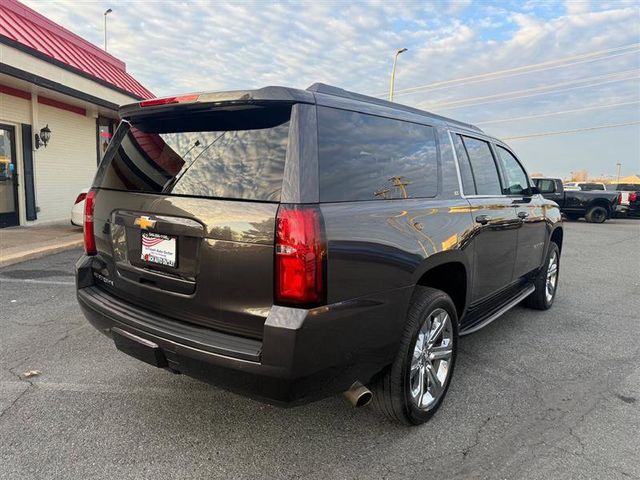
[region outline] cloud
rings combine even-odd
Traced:
[[[565,3],[567,14],[572,15],[578,15],[584,13],[590,12],[590,2],[587,0],[566,0]]]
[[[252,88],[276,84],[305,88],[318,80],[367,94],[383,94],[387,89],[394,50],[403,46],[410,49],[399,57],[396,81],[397,90],[460,77],[504,69],[640,42],[640,9],[634,1],[609,2],[499,2],[389,2],[381,0],[347,3],[334,1],[269,3],[248,1],[228,3],[201,1],[174,3],[147,0],[115,1],[101,4],[68,0],[51,0],[44,5],[37,0],[25,0],[26,4],[99,46],[102,42],[103,11],[107,6],[114,9],[108,18],[109,52],[126,62],[129,72],[158,95],[192,91]],[[640,60],[637,53],[531,74],[436,90],[422,90],[410,95],[398,95],[397,101],[413,105],[427,105],[514,90],[538,87],[568,80],[638,68]],[[582,105],[639,97],[637,80],[579,90],[439,112],[470,122],[576,108]],[[566,137],[553,142],[555,150],[541,159],[538,148],[530,148],[531,142],[519,142],[525,160],[535,163],[535,170],[561,174],[579,168],[582,163],[597,165],[610,150],[580,151],[581,159],[575,156],[581,136]],[[640,114],[633,107],[590,112],[588,117],[579,115],[491,125],[491,132],[499,136],[533,133],[542,130],[565,129],[601,121],[638,119]],[[640,157],[638,129],[632,129],[626,146],[619,146],[617,156]]]

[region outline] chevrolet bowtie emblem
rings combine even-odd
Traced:
[[[156,220],[152,220],[148,217],[146,216],[142,216],[135,219],[134,224],[140,227],[141,229],[146,230],[155,227],[156,223]]]

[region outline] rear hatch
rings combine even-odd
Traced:
[[[273,280],[275,221],[281,194],[290,126],[291,104],[273,103],[269,105],[236,105],[194,109],[179,107],[142,109],[129,115],[119,126],[95,179],[94,229],[97,251],[93,274],[99,287],[126,301],[179,320],[251,338],[261,338],[264,321],[273,304]]]

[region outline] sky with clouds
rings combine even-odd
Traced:
[[[29,6],[95,44],[103,44],[103,11],[113,8],[108,18],[109,52],[127,63],[128,71],[158,96],[195,91],[255,88],[273,84],[304,88],[319,81],[367,94],[384,96],[388,89],[393,53],[401,46],[409,49],[398,58],[395,101],[475,124],[496,137],[505,138],[613,124],[640,122],[640,1],[467,1],[463,0],[335,2],[240,2],[120,0],[21,0]],[[591,175],[616,174],[616,163],[622,163],[622,175],[640,173],[640,123],[624,126],[562,135],[521,138],[508,141],[531,171],[564,176],[585,168]],[[503,76],[468,77],[571,57],[563,63],[547,63],[537,70],[515,71]],[[598,56],[580,56],[603,51]],[[467,80],[438,84],[462,78]]]

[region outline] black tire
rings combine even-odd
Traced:
[[[540,310],[548,310],[553,304],[557,291],[560,268],[560,251],[557,243],[551,242],[549,248],[545,262],[539,273],[537,275],[534,282],[535,287],[535,291],[524,300],[523,304],[527,307]],[[551,260],[554,255],[557,260],[556,278],[551,299],[547,295],[547,282],[549,270],[549,265]]]
[[[608,216],[608,212],[604,207],[600,206],[594,206],[589,209],[585,216],[586,221],[590,223],[604,223]]]
[[[409,309],[404,333],[399,350],[393,364],[380,374],[374,381],[371,386],[373,393],[372,406],[392,421],[407,425],[418,425],[427,422],[437,411],[446,395],[453,373],[456,358],[458,338],[458,320],[455,307],[450,297],[442,291],[430,288],[417,286]],[[443,310],[448,314],[450,322],[450,328],[447,332],[451,339],[450,345],[451,355],[447,363],[442,364],[445,360],[435,360],[433,365],[439,365],[435,369],[439,371],[441,367],[447,371],[444,383],[441,387],[439,397],[425,409],[418,408],[410,392],[411,384],[410,376],[412,359],[420,331],[426,321],[430,321],[431,314]],[[437,336],[433,338],[445,338]]]

